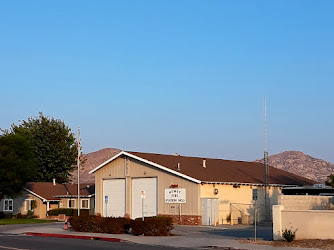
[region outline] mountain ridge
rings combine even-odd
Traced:
[[[273,167],[284,170],[309,179],[316,181],[320,183],[325,183],[327,176],[334,173],[334,164],[318,158],[313,157],[300,151],[285,151],[268,157],[268,164]],[[257,162],[263,162],[263,157],[262,159],[254,160]]]

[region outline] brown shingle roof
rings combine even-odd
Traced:
[[[29,190],[47,200],[58,200],[60,199],[56,197],[58,196],[77,196],[77,184],[60,184],[56,183],[56,185],[52,185],[54,184],[50,182],[28,182],[25,187]],[[87,184],[80,184],[80,196],[88,196],[95,193],[95,186],[91,184],[87,188]]]
[[[158,154],[134,152],[126,151],[129,153],[165,167],[204,182],[230,182],[243,183],[264,184],[264,167],[262,163],[254,162],[234,161],[228,160],[207,158],[191,157]],[[269,167],[269,184],[294,185],[312,185],[316,182],[276,168]],[[203,167],[203,160],[206,159],[206,168]],[[177,169],[178,163],[180,163],[180,170]]]

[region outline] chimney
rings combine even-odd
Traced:
[[[57,179],[53,178],[53,183],[54,187],[56,184],[56,180]]]
[[[177,170],[180,171],[180,163],[178,163],[177,166]]]
[[[203,159],[203,168],[206,168],[206,160]]]

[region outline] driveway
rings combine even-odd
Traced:
[[[196,238],[201,238],[206,237],[204,238],[225,239],[239,239],[243,238],[248,239],[254,239],[254,225],[236,225],[232,226],[228,225],[220,225],[215,227],[211,226],[191,226],[175,225],[175,227],[172,231],[173,234],[187,237]],[[273,237],[272,232],[272,226],[257,226],[257,239],[272,240]]]
[[[50,223],[44,223],[46,224],[41,223],[33,224],[35,223],[29,224],[22,224],[4,225],[0,225],[0,234],[21,234],[27,232],[43,232],[45,231],[50,233],[54,233],[59,232],[59,230],[63,228],[64,223],[62,222],[54,222]]]

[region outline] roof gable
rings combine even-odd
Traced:
[[[30,193],[34,195],[44,201],[57,200],[61,200],[57,197],[69,195],[72,196],[77,196],[78,192],[78,185],[76,184],[58,184],[53,185],[53,183],[49,182],[28,182],[27,184],[26,182],[25,190]],[[94,185],[80,184],[80,195],[85,196],[89,196],[95,193],[95,187]]]
[[[196,183],[201,183],[201,181],[195,178],[186,175],[171,169],[164,166],[148,160],[144,158],[140,157],[128,152],[123,151],[121,152],[105,162],[100,165],[96,168],[92,170],[89,172],[90,174],[95,172],[109,163],[122,155],[124,155],[140,161],[148,164],[157,168],[176,175],[189,180]]]

